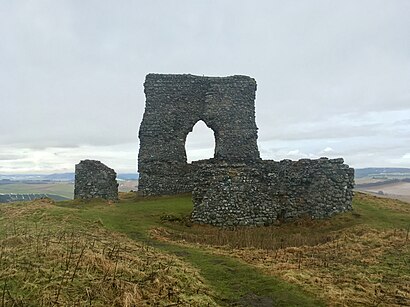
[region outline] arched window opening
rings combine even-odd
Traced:
[[[214,133],[203,121],[199,121],[193,126],[193,131],[188,134],[186,139],[185,146],[187,158],[187,162],[190,163],[194,161],[212,158],[214,157],[215,143]]]

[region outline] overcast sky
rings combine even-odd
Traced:
[[[135,172],[137,167],[138,131],[144,109],[143,81],[147,73],[186,73],[215,76],[248,75],[256,79],[258,86],[256,102],[256,121],[259,128],[259,149],[263,158],[275,160],[342,156],[352,167],[385,166],[410,167],[410,0],[368,0],[314,1],[164,0],[160,1],[78,0],[0,1],[0,130],[0,173],[46,173],[74,171],[74,165],[82,159],[98,159],[120,172]],[[213,152],[213,133],[200,122],[188,137],[188,155],[190,159],[208,158]]]

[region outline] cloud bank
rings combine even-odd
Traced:
[[[409,166],[410,86],[410,2],[406,0],[378,1],[256,1],[107,1],[28,1],[3,1],[0,5],[0,81],[1,87],[0,96],[2,116],[0,123],[0,172],[49,172],[70,170],[82,158],[100,158],[119,171],[135,171],[137,167],[138,131],[144,108],[143,82],[147,72],[186,73],[216,76],[243,74],[253,76],[258,82],[256,110],[261,155],[268,159],[318,157],[322,155],[343,156],[348,163],[356,167],[375,166]],[[213,153],[212,134],[203,127],[195,130],[197,141],[186,145],[195,160]]]

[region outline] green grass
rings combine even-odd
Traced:
[[[374,196],[366,195],[362,193],[356,193],[353,204],[356,213],[360,215],[360,219],[358,221],[363,224],[378,228],[406,228],[410,226],[410,204],[402,201],[383,198],[379,198]]]
[[[275,306],[320,306],[326,304],[319,298],[319,294],[308,287],[309,293],[299,285],[289,283],[278,277],[229,254],[230,247],[219,253],[211,248],[196,244],[195,238],[206,237],[201,243],[209,245],[218,243],[211,239],[222,231],[213,227],[193,226],[178,222],[164,222],[163,216],[187,217],[192,209],[191,195],[155,197],[136,197],[129,193],[118,203],[110,203],[96,200],[91,202],[71,201],[60,202],[51,208],[47,208],[47,216],[55,224],[63,223],[69,216],[71,221],[79,221],[77,225],[98,225],[111,231],[123,233],[136,242],[164,253],[178,256],[182,260],[197,269],[211,290],[215,300],[222,306],[232,306],[241,302],[247,306],[261,298]],[[355,227],[370,227],[385,230],[402,229],[400,235],[405,237],[405,229],[410,226],[410,204],[367,196],[359,193],[355,196],[353,205],[354,211],[349,213],[341,214],[329,220],[286,224],[278,227],[246,229],[239,232],[226,231],[227,242],[231,243],[238,239],[238,247],[261,248],[254,245],[260,240],[269,244],[268,239],[287,238],[313,238],[312,242],[302,241],[289,242],[289,246],[308,243],[317,246],[322,246],[324,234],[341,231],[354,231]],[[406,265],[410,260],[408,254],[403,254],[404,246],[401,252],[383,254],[380,265],[374,266],[374,270],[388,270],[393,267],[392,274],[410,274]],[[150,230],[157,228],[164,229],[171,234],[171,240],[160,241],[150,237]],[[42,219],[46,209],[40,209],[25,218],[32,223]],[[173,234],[178,238],[186,238],[184,245],[173,241]],[[325,255],[325,262],[329,262],[335,248],[341,248],[336,244],[332,249],[332,253]],[[389,244],[398,240],[396,234],[390,234],[392,239],[384,240]],[[9,226],[7,229],[0,229],[0,234],[12,231]],[[373,247],[369,247],[368,252],[371,256]],[[246,244],[239,240],[247,237]],[[355,239],[362,240],[359,233]],[[325,273],[330,269],[324,268]],[[70,227],[75,227],[75,222]],[[291,252],[287,257],[292,257]]]
[[[246,295],[255,295],[259,297],[269,298],[276,306],[319,306],[323,304],[297,286],[288,284],[276,277],[263,274],[261,271],[233,258],[213,254],[197,248],[182,247],[178,245],[155,241],[148,236],[149,230],[155,227],[165,227],[160,217],[167,215],[185,216],[189,214],[192,209],[192,203],[190,195],[169,196],[150,198],[138,198],[126,200],[110,205],[95,201],[85,204],[77,201],[73,207],[71,202],[64,202],[59,205],[84,219],[100,222],[109,229],[125,233],[131,238],[145,243],[168,253],[174,254],[198,268],[201,274],[216,293],[216,300],[222,305],[232,305]],[[180,225],[167,224],[168,228],[181,229]],[[190,227],[182,227],[188,231]]]
[[[60,202],[58,206],[71,210],[83,218],[91,220],[100,220],[104,226],[114,230],[123,232],[137,237],[141,239],[148,239],[148,231],[153,227],[162,225],[161,216],[168,214],[187,215],[192,209],[192,203],[189,195],[182,196],[169,196],[150,198],[140,198],[124,200],[118,203],[109,204],[97,200],[85,203],[80,201],[72,201]]]
[[[216,300],[222,305],[229,305],[233,303],[238,302],[238,298],[242,298],[248,295],[255,295],[259,297],[270,298],[273,306],[321,306],[323,303],[309,295],[297,286],[289,284],[276,277],[263,274],[258,270],[244,263],[234,259],[205,252],[198,249],[187,248],[183,248],[172,245],[163,245],[161,249],[179,256],[201,270],[201,274],[213,288],[217,295]]]
[[[149,305],[160,306],[188,305],[199,306],[216,306],[209,290],[196,270],[190,264],[162,251],[131,239],[123,234],[111,231],[101,225],[100,220],[87,219],[77,214],[82,208],[69,208],[67,202],[57,207],[52,201],[42,199],[31,202],[0,205],[0,306],[145,306]]]
[[[201,274],[213,288],[217,296],[218,302],[223,305],[229,305],[250,294],[271,299],[274,304],[280,306],[317,306],[322,304],[317,298],[307,293],[298,286],[288,284],[279,278],[263,273],[259,270],[231,257],[220,255],[198,248],[156,241],[149,237],[149,230],[153,228],[162,227],[183,237],[192,235],[202,238],[209,230],[211,241],[202,243],[210,243],[221,231],[211,227],[188,227],[179,223],[164,223],[160,218],[164,216],[170,216],[183,217],[188,215],[192,209],[191,195],[182,195],[150,198],[132,197],[110,205],[99,202],[79,203],[73,207],[71,202],[61,203],[66,209],[75,211],[81,218],[100,222],[106,227],[112,230],[119,231],[138,241],[142,241],[163,251],[177,255],[200,270]],[[288,224],[280,227],[251,229],[245,230],[237,236],[241,240],[247,236],[251,246],[259,240],[269,243],[266,237],[277,239],[297,237],[299,241],[302,233],[304,238],[308,237],[313,242],[301,241],[297,244],[319,244],[327,240],[327,234],[333,232],[351,228],[359,225],[380,228],[407,228],[410,224],[409,214],[406,210],[408,204],[365,196],[359,193],[354,199],[354,212],[339,215],[329,220],[304,223]],[[227,234],[227,240],[233,242],[237,233],[232,231]],[[289,241],[289,247],[296,242]]]
[[[169,232],[166,236],[174,241],[178,240],[182,240],[196,244],[219,246],[229,246],[233,248],[255,248],[269,250],[275,250],[287,247],[294,247],[307,245],[312,246],[325,243],[336,238],[334,236],[340,236],[340,232],[358,226],[363,226],[380,229],[407,229],[410,225],[410,204],[403,202],[370,196],[358,192],[354,199],[353,204],[354,210],[350,212],[339,214],[329,219],[319,220],[302,219],[292,223],[286,223],[279,226],[230,229],[223,229],[209,226],[195,225],[189,228],[177,223],[171,223],[167,224]],[[174,214],[174,219],[178,220],[178,215]]]
[[[266,273],[270,273],[300,285],[314,295],[321,296],[325,302],[332,302],[336,305],[408,305],[410,301],[409,295],[410,291],[410,204],[403,202],[356,193],[353,203],[354,210],[325,220],[303,220],[272,227],[250,228],[242,228],[234,230],[218,229],[214,227],[195,225],[191,227],[170,224],[158,235],[172,242],[178,242],[186,247],[204,246],[218,254],[231,255],[262,269]]]

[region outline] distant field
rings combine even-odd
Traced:
[[[384,179],[377,179],[366,177],[364,178],[355,178],[355,183],[360,185],[361,184],[367,184],[380,182],[384,182],[386,180]]]
[[[393,183],[388,183],[370,187],[359,187],[355,190],[374,194],[378,194],[378,196],[397,199],[408,202],[410,202],[410,182],[397,182]]]
[[[387,184],[369,188],[366,190],[373,192],[383,191],[385,194],[402,195],[410,196],[410,183],[406,182],[398,182],[400,183]]]
[[[4,184],[0,185],[0,193],[6,193],[27,194],[31,193],[40,194],[53,194],[62,196],[68,198],[73,199],[74,188],[74,184],[69,182],[56,182],[52,183],[48,183],[34,184],[22,183]],[[132,190],[137,190],[138,180],[127,180],[125,181],[118,181],[119,185],[119,192],[128,192]]]
[[[138,182],[138,180],[126,180],[122,181],[118,181],[119,185],[118,189],[120,193],[121,192],[128,192],[132,190],[135,191],[137,190]]]
[[[0,193],[5,193],[28,194],[26,193],[53,194],[58,195],[72,199],[73,197],[74,186],[73,183],[65,182],[58,182],[54,183],[34,184],[21,183],[17,183],[0,185]]]

